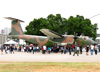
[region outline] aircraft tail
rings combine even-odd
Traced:
[[[11,35],[23,35],[23,31],[21,27],[20,22],[24,22],[24,21],[17,19],[9,17],[6,17],[6,19],[8,19],[12,20],[12,21],[11,25],[12,23],[11,28]]]

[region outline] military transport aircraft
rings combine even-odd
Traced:
[[[15,18],[9,17],[4,17],[7,19],[12,20],[11,33],[11,35],[9,36],[19,39],[23,39],[30,42],[37,44],[41,46],[45,44],[49,41],[59,44],[66,44],[64,45],[69,44],[74,44],[72,43],[76,40],[78,44],[86,43],[85,44],[86,46],[88,44],[89,45],[94,43],[94,41],[87,36],[81,36],[67,35],[62,35],[48,29],[41,29],[40,31],[46,35],[47,36],[42,36],[28,35],[24,35],[21,27],[20,22],[25,22],[23,21]]]

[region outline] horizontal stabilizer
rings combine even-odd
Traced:
[[[19,20],[21,22],[25,22],[21,20],[16,18],[8,17],[4,17],[5,19],[14,20]]]

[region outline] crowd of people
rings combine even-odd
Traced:
[[[7,54],[10,53],[11,54],[15,54],[13,53],[17,51],[20,52],[24,52],[31,53],[31,51],[34,55],[35,52],[41,52],[42,50],[42,54],[44,54],[49,53],[47,54],[53,53],[57,53],[61,52],[61,54],[64,54],[69,53],[69,56],[70,54],[71,56],[73,51],[73,56],[75,56],[76,53],[78,57],[80,53],[81,55],[83,52],[83,48],[85,48],[86,52],[86,55],[89,55],[89,51],[92,56],[94,52],[96,56],[99,51],[100,53],[100,46],[95,44],[96,45],[90,44],[92,45],[88,45],[85,47],[82,47],[82,45],[71,45],[61,46],[57,45],[54,47],[49,46],[47,47],[46,45],[42,46],[34,45],[19,45],[21,46],[13,45],[5,45],[1,47],[1,53],[2,55],[4,50],[6,55]]]

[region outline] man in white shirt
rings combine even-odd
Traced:
[[[91,55],[93,55],[93,53],[94,45],[92,45],[90,46],[91,50]]]
[[[43,47],[43,54],[45,54],[46,48],[45,44]]]

